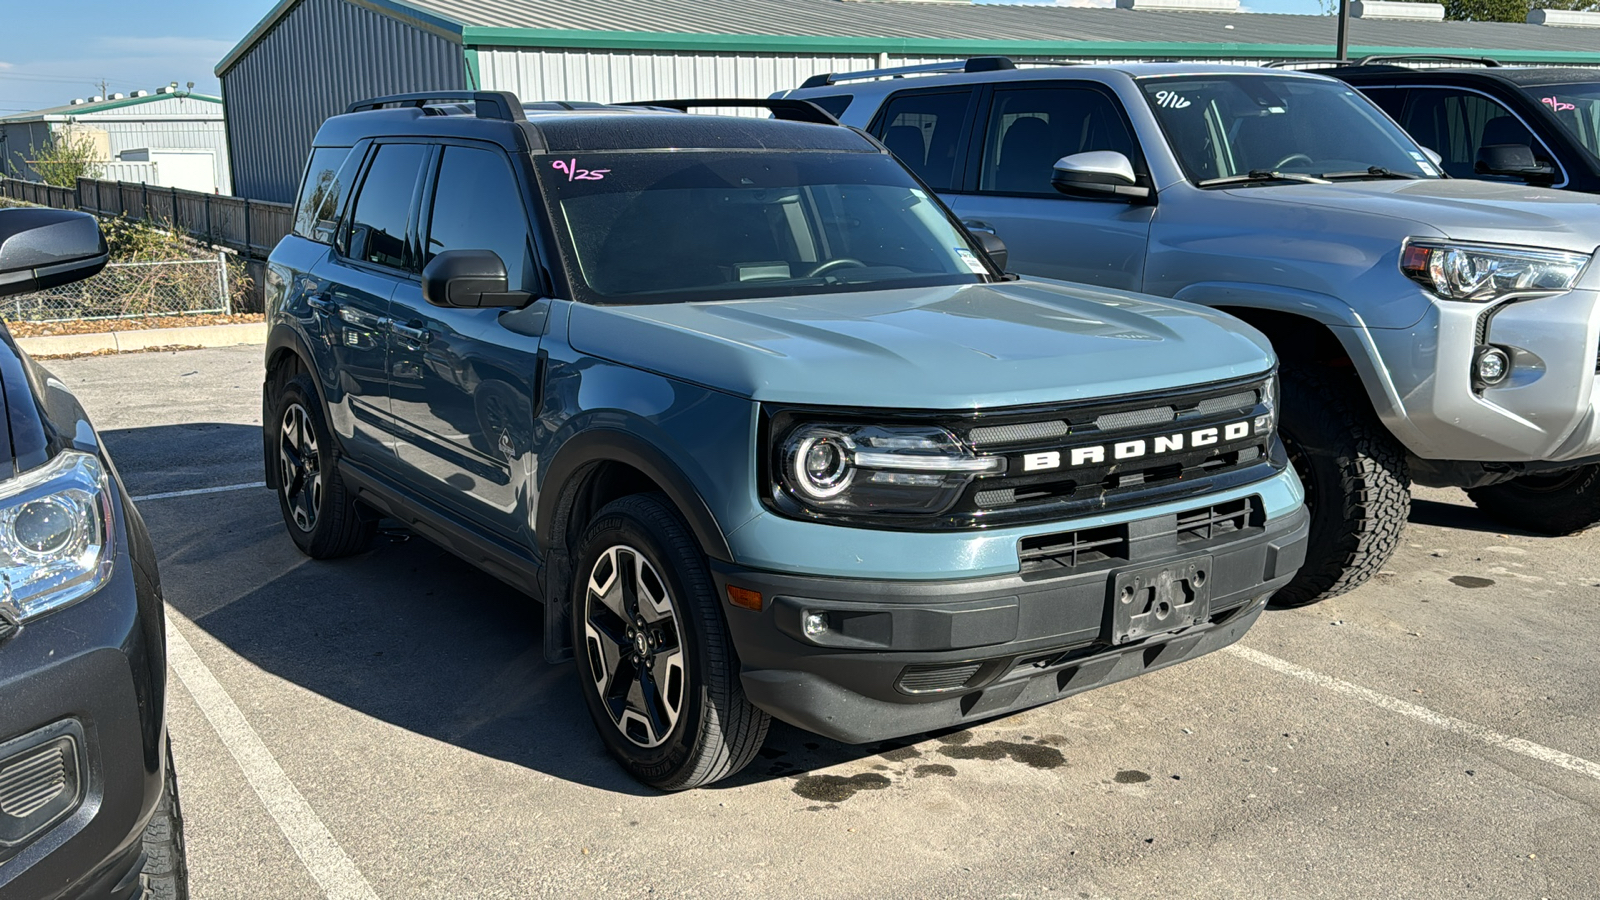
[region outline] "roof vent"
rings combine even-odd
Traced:
[[[121,100],[126,99],[126,95],[120,92],[116,92],[109,95],[109,99],[114,100]]]
[[[87,101],[81,98],[75,98],[70,101],[70,105],[74,106],[83,104]]]
[[[172,92],[172,88],[169,86],[161,86],[156,89],[155,94],[166,94]]]
[[[96,103],[103,102],[105,98],[99,95],[95,95],[86,99],[86,102],[91,103]]]
[[[1526,22],[1532,24],[1559,27],[1573,27],[1600,28],[1600,12],[1586,12],[1552,9],[1533,9],[1527,14]]]
[[[149,96],[150,92],[146,90],[135,90],[131,96],[135,98],[140,98]]]
[[[1356,18],[1369,19],[1422,21],[1440,21],[1444,20],[1445,10],[1443,4],[1419,2],[1398,2],[1394,0],[1354,0],[1351,4],[1351,15]]]
[[[1240,11],[1240,0],[1115,0],[1118,8],[1139,11],[1166,11],[1231,13]]]

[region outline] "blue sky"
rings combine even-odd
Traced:
[[[215,64],[272,7],[274,0],[4,0],[0,16],[0,114],[49,107],[100,92],[99,82],[104,78],[109,92],[147,91],[176,80],[181,86],[192,80],[197,91],[214,94],[220,89],[212,72]],[[1244,0],[1251,11],[1318,13],[1318,0]],[[1114,0],[1057,0],[1068,5],[1114,5]],[[977,0],[981,2],[1018,2],[1014,0]]]

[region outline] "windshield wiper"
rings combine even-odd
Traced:
[[[1295,173],[1280,172],[1275,170],[1253,170],[1245,174],[1205,179],[1195,183],[1200,187],[1248,183],[1261,183],[1275,181],[1288,181],[1315,184],[1326,184],[1331,182],[1319,177]]]
[[[1416,180],[1418,176],[1408,173],[1395,171],[1379,166],[1371,166],[1366,169],[1331,173],[1324,173],[1321,177],[1330,181],[1346,179],[1369,178],[1410,180]]]

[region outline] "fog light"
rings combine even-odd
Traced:
[[[808,612],[804,614],[802,626],[804,634],[809,637],[817,637],[828,631],[828,624],[826,614],[817,612]]]
[[[1490,346],[1481,347],[1476,356],[1474,371],[1476,379],[1485,386],[1493,386],[1505,380],[1511,370],[1511,362],[1508,354],[1501,348]]]

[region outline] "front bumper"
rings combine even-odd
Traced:
[[[731,585],[760,592],[765,599],[760,612],[727,605],[727,619],[741,661],[743,686],[750,701],[783,721],[846,743],[866,743],[970,723],[1055,700],[1202,655],[1239,640],[1258,616],[1270,594],[1287,583],[1304,560],[1310,518],[1303,509],[1207,540],[1185,540],[1176,514],[1126,522],[1122,555],[1042,575],[1036,572],[946,582],[870,581],[789,575],[719,565],[714,571],[721,597]],[[1122,643],[1113,634],[1113,594],[1129,571],[1181,569],[1184,561],[1208,558],[1209,612],[1199,624]],[[807,613],[820,613],[830,626],[821,634],[808,637],[802,624]]]

